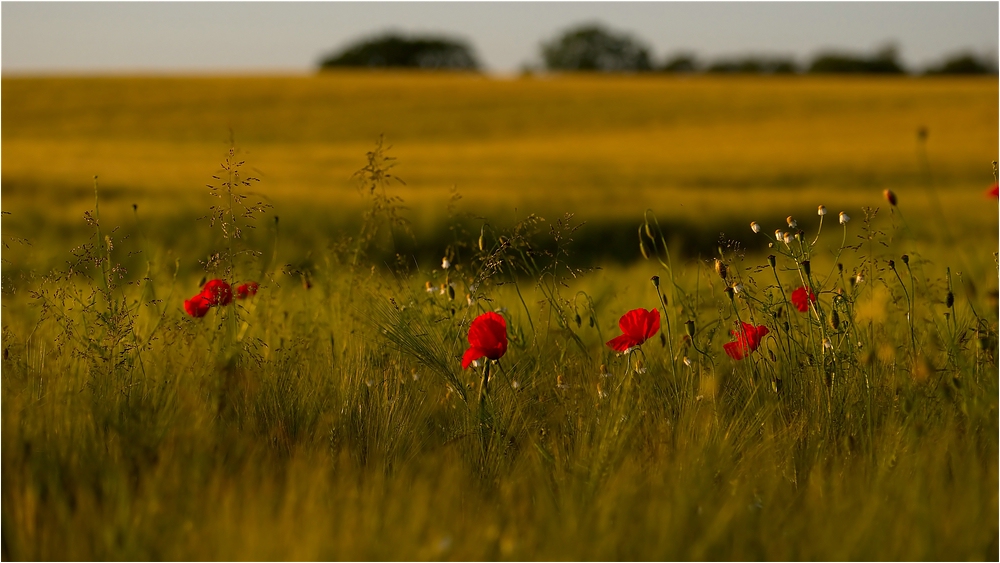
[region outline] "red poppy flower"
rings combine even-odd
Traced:
[[[472,362],[484,356],[492,360],[497,360],[505,354],[508,344],[505,319],[499,314],[492,312],[487,312],[474,319],[470,326],[468,337],[470,346],[463,355],[462,364],[463,369],[467,369]]]
[[[755,326],[748,323],[741,323],[741,330],[731,330],[732,335],[736,337],[736,341],[723,344],[724,350],[730,357],[736,360],[740,360],[747,356],[758,348],[763,337],[769,333],[769,329],[763,325]]]
[[[623,315],[619,321],[620,328],[624,334],[607,342],[606,345],[619,352],[625,352],[632,348],[640,345],[659,331],[660,327],[660,318],[658,309],[647,310],[639,308],[630,311]]]
[[[198,318],[202,317],[207,314],[211,306],[210,300],[203,292],[189,299],[184,301],[184,308],[188,315]]]
[[[220,279],[214,279],[209,281],[203,286],[202,295],[206,296],[209,300],[211,305],[228,305],[232,299],[232,290],[229,284]]]
[[[236,289],[236,295],[237,299],[244,299],[248,297],[256,295],[260,285],[256,282],[249,282],[244,284],[239,285]]]
[[[992,198],[997,199],[1000,195],[1000,184],[994,183],[991,188],[987,190],[985,195]]]
[[[810,290],[804,287],[800,287],[792,292],[791,300],[796,309],[800,312],[807,312],[809,308],[809,301],[815,303],[817,299],[815,294]]]

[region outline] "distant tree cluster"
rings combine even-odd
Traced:
[[[388,34],[364,40],[354,44],[340,52],[324,58],[320,64],[320,68],[347,67],[441,69],[464,70],[479,70],[479,64],[471,48],[464,42],[449,38],[433,36],[408,38],[395,34]]]
[[[826,74],[904,74],[908,72],[898,61],[898,51],[893,47],[886,47],[871,55],[864,55],[833,51],[819,53],[808,65],[800,66],[793,58],[783,57],[749,56],[725,58],[704,63],[691,53],[678,53],[658,65],[653,59],[649,45],[628,34],[615,32],[594,23],[568,30],[539,46],[545,70],[553,71],[708,73],[731,74],[792,74],[803,73]],[[380,67],[459,70],[476,71],[480,67],[471,47],[464,41],[439,36],[407,37],[396,34],[388,34],[363,40],[321,60],[321,68],[348,67]],[[997,74],[997,66],[968,53],[959,53],[948,58],[938,65],[929,67],[918,73],[931,75],[954,74]]]

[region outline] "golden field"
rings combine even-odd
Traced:
[[[230,132],[261,183],[259,190],[279,205],[329,206],[331,213],[360,204],[351,177],[378,136],[384,135],[407,186],[398,193],[419,210],[441,208],[454,186],[471,210],[479,206],[513,217],[514,210],[571,212],[586,220],[612,217],[633,220],[649,207],[663,216],[700,216],[706,221],[738,212],[781,214],[770,194],[801,214],[821,201],[832,207],[871,204],[884,187],[898,191],[907,204],[924,205],[925,174],[920,151],[925,147],[930,177],[950,211],[973,208],[992,181],[990,163],[997,155],[998,90],[996,79],[753,77],[563,76],[503,80],[464,74],[333,73],[302,77],[164,78],[3,78],[3,184],[6,210],[15,212],[55,198],[75,201],[62,218],[71,219],[91,200],[91,176],[98,175],[108,197],[161,209],[159,202],[202,204],[206,199],[204,187],[228,147]],[[917,137],[920,127],[929,132],[923,148]]]

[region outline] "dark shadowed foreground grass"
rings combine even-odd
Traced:
[[[242,197],[249,183],[234,160],[215,181],[214,221],[195,225],[215,247],[198,275],[185,271],[151,231],[125,237],[100,220],[99,200],[87,217],[93,236],[73,251],[70,263],[47,271],[9,268],[3,298],[2,554],[5,559],[81,560],[522,559],[564,560],[881,559],[994,560],[998,557],[998,476],[996,242],[992,235],[966,239],[948,254],[925,242],[933,223],[882,202],[839,221],[837,210],[796,220],[802,228],[760,218],[763,232],[718,245],[716,262],[670,252],[653,214],[635,218],[630,230],[647,261],[600,270],[578,270],[571,242],[587,230],[569,216],[548,222],[532,215],[504,228],[483,219],[455,227],[440,267],[383,258],[408,231],[387,181],[388,163],[377,148],[359,177],[370,208],[353,237],[295,242],[311,256],[307,265],[286,264],[272,210]],[[488,310],[505,317],[511,346],[496,364],[484,402],[478,400],[483,366],[461,370],[469,321]],[[198,291],[200,277],[262,282],[258,295],[186,317],[180,303]],[[622,356],[606,347],[622,313],[638,307],[659,310],[662,333]],[[759,349],[737,362],[721,351],[738,319],[770,328]],[[800,313],[788,297],[800,285],[812,289],[818,298]]]

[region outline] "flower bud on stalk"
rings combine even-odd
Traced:
[[[688,320],[685,324],[686,331],[687,335],[693,338],[695,334],[695,322],[692,320]]]
[[[903,254],[901,257],[901,259],[905,265],[908,265],[909,261],[909,257],[907,254]]]
[[[953,308],[954,302],[954,295],[952,291],[948,291],[946,298],[946,306],[949,308]]]
[[[776,257],[773,255],[769,255],[767,258],[769,264],[772,269],[776,268],[775,267],[776,261]]]
[[[889,202],[891,206],[897,206],[897,199],[895,194],[891,190],[885,189],[883,193],[885,199]]]
[[[806,276],[809,277],[811,274],[811,268],[810,261],[808,260],[804,260],[800,263]]]
[[[719,259],[715,259],[715,270],[722,280],[726,280],[727,276],[727,268],[725,264]]]

